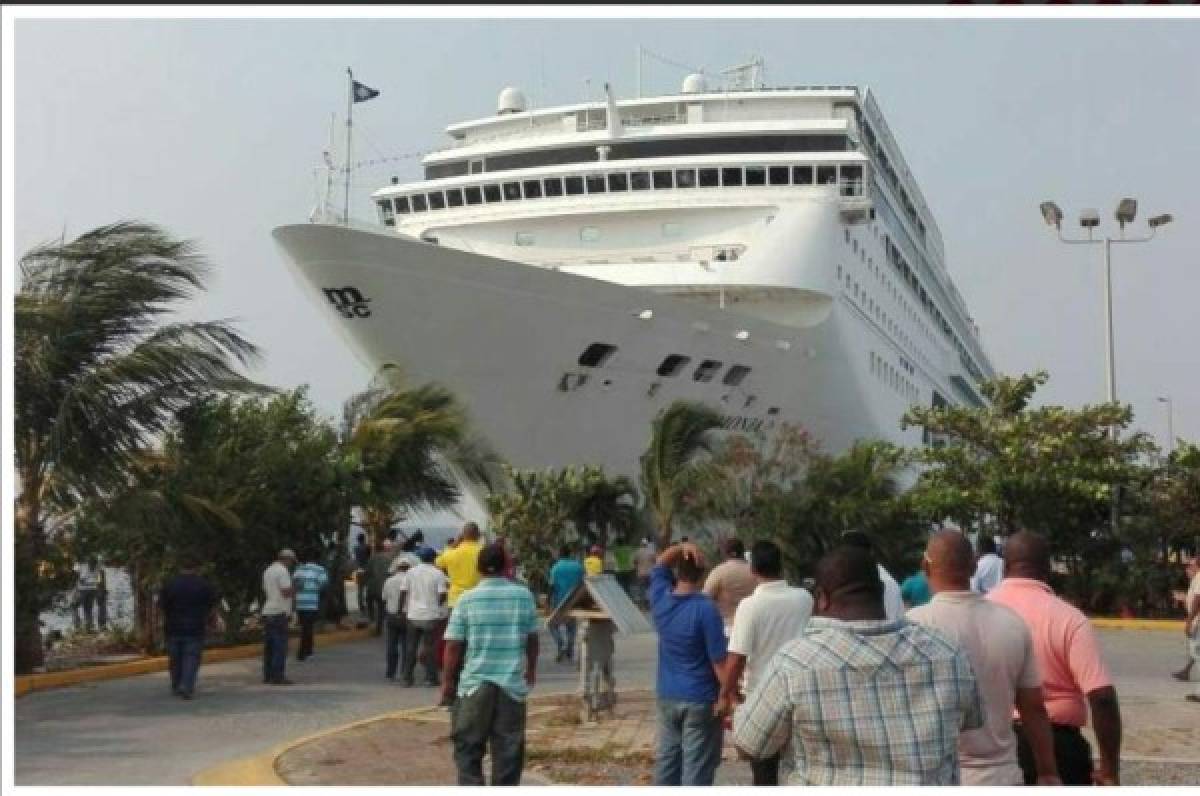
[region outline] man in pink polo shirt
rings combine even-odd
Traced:
[[[1119,758],[1122,727],[1117,695],[1108,670],[1101,657],[1099,644],[1092,625],[1079,610],[1054,595],[1047,583],[1051,571],[1048,545],[1042,537],[1024,531],[1011,536],[1005,548],[1005,578],[987,597],[1015,611],[1028,624],[1042,677],[1046,711],[1052,724],[1057,767],[1064,785],[1119,785]],[[1014,727],[1018,740],[1018,756],[1027,784],[1033,784],[1036,774],[1029,745],[1019,722]],[[1079,730],[1087,721],[1089,705],[1100,754],[1100,764],[1094,771],[1090,746]]]

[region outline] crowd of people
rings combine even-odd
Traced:
[[[1008,538],[1001,557],[990,539],[981,539],[977,551],[962,532],[951,527],[930,536],[919,571],[899,585],[878,560],[870,536],[851,530],[815,564],[811,591],[785,581],[782,550],[771,540],[725,542],[722,561],[709,569],[699,546],[681,541],[658,553],[646,539],[617,565],[603,548],[563,546],[547,575],[550,612],[573,594],[585,578],[624,571],[623,585],[649,612],[658,635],[655,785],[710,785],[715,781],[727,732],[752,771],[753,784],[918,785],[1118,784],[1121,720],[1115,688],[1090,622],[1050,589],[1051,557],[1045,539],[1024,531]],[[385,639],[385,676],[412,688],[419,661],[425,686],[440,689],[440,704],[451,709],[454,755],[459,784],[483,784],[482,758],[490,749],[493,784],[518,784],[524,763],[526,698],[536,682],[539,653],[537,600],[520,578],[503,538],[488,543],[472,522],[439,553],[418,538],[355,551],[364,619]],[[308,550],[301,565],[292,550],[283,550],[263,572],[263,682],[285,686],[289,619],[294,612],[301,628],[298,661],[313,655],[312,629],[328,575]],[[191,699],[206,625],[215,597],[190,561],[162,590],[173,693]],[[572,663],[577,643],[575,621],[565,615],[548,627],[558,663]],[[1199,576],[1189,603],[1189,645],[1200,609]],[[1081,730],[1090,716],[1098,748],[1098,765]]]

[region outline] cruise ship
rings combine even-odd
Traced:
[[[465,401],[473,421],[505,459],[520,469],[597,463],[613,473],[635,474],[656,413],[681,398],[719,409],[727,428],[766,439],[784,423],[801,425],[828,451],[839,452],[861,438],[881,438],[906,446],[937,443],[918,429],[901,430],[900,418],[911,405],[984,405],[978,382],[994,374],[976,325],[947,271],[939,229],[870,89],[853,86],[710,86],[704,74],[691,74],[676,94],[616,99],[606,85],[604,99],[533,109],[519,89],[503,88],[494,114],[448,126],[449,145],[423,157],[420,181],[391,180],[371,194],[378,216],[374,223],[305,223],[276,228],[274,236],[308,292],[351,347],[373,367],[397,364],[411,382],[442,382]]]

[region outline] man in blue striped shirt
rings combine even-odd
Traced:
[[[314,644],[314,627],[319,614],[320,596],[328,581],[328,576],[324,567],[318,563],[318,556],[315,550],[301,551],[305,562],[297,567],[293,575],[293,581],[295,593],[295,607],[301,628],[301,637],[296,659],[301,662],[312,656]]]
[[[503,577],[507,557],[502,546],[493,544],[480,549],[477,568],[482,578],[477,586],[463,593],[453,610],[443,637],[446,641],[442,693],[444,703],[452,699],[452,735],[459,785],[485,785],[481,762],[490,741],[492,761],[491,785],[519,785],[525,753],[526,695],[535,683],[538,652],[537,618],[534,598],[527,588]]]

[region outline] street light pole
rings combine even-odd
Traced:
[[[1130,198],[1124,198],[1119,202],[1115,215],[1120,227],[1120,238],[1114,238],[1106,234],[1101,240],[1093,238],[1093,231],[1099,224],[1099,214],[1094,210],[1086,210],[1081,214],[1080,225],[1088,231],[1088,238],[1069,239],[1062,234],[1061,225],[1063,217],[1061,209],[1052,201],[1041,202],[1040,209],[1046,223],[1055,228],[1060,241],[1067,244],[1104,245],[1104,279],[1106,350],[1106,381],[1107,401],[1111,404],[1116,403],[1116,387],[1112,297],[1111,250],[1114,243],[1143,243],[1153,239],[1159,227],[1171,222],[1173,218],[1171,214],[1162,214],[1148,219],[1149,235],[1137,238],[1126,238],[1124,232],[1126,223],[1132,223],[1136,214],[1137,202]],[[1118,509],[1116,493],[1114,488],[1110,520],[1114,537],[1118,530]],[[1115,424],[1111,430],[1114,441],[1119,437]]]
[[[1173,454],[1175,438],[1173,432],[1173,409],[1171,396],[1157,397],[1158,401],[1166,404],[1167,410],[1168,451],[1168,459]]]

